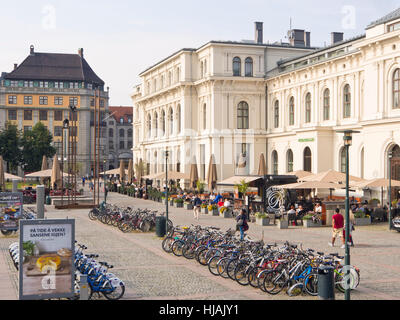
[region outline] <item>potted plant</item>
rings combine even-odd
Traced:
[[[205,183],[202,182],[198,180],[196,183],[196,187],[199,194],[203,194],[205,186]]]
[[[232,216],[232,215],[228,209],[228,208],[222,206],[219,211],[219,215],[224,218],[231,218]]]
[[[373,207],[376,207],[379,203],[380,205],[380,200],[376,198],[371,199],[369,200],[369,204]]]
[[[176,198],[174,201],[177,208],[183,208],[183,206],[184,200],[180,198]]]
[[[244,179],[240,181],[240,183],[235,185],[234,187],[237,188],[240,197],[241,195],[242,199],[245,199],[246,193],[249,188],[249,183],[246,183],[246,182]]]
[[[184,208],[188,210],[192,210],[193,208],[193,206],[191,202],[187,200],[184,202]]]
[[[202,203],[200,207],[201,209],[201,213],[206,214],[208,214],[208,210],[207,205],[203,203],[203,205]]]
[[[213,216],[218,216],[219,214],[218,210],[218,206],[214,204],[210,204],[207,206],[208,212],[212,213]]]
[[[303,223],[303,225],[305,228],[318,227],[322,226],[322,222],[321,219],[317,219],[319,218],[315,216],[317,215],[314,215],[310,213],[310,214],[305,215],[302,219]]]
[[[169,201],[169,204],[172,208],[174,205],[174,199],[170,197],[168,201]]]
[[[255,215],[256,219],[256,224],[259,225],[264,226],[268,226],[270,222],[270,218],[268,217],[266,213],[257,212]]]
[[[277,222],[277,228],[280,229],[288,229],[288,222],[287,218],[281,217],[280,219],[276,220]]]
[[[370,225],[371,223],[371,219],[369,215],[366,215],[364,211],[360,210],[359,210],[354,213],[355,223],[356,226],[361,226]]]

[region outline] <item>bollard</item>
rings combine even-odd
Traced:
[[[37,219],[44,219],[44,205],[45,197],[44,199],[45,194],[45,190],[43,185],[38,185],[36,188],[36,199],[37,215]]]
[[[80,300],[88,300],[88,291],[89,293],[88,286],[87,275],[85,275],[81,274],[80,277],[79,285],[80,287]]]
[[[318,295],[321,300],[335,300],[335,293],[334,272],[334,268],[331,266],[320,266],[318,269]]]
[[[18,191],[18,181],[17,179],[13,179],[12,182],[12,193],[17,193]]]

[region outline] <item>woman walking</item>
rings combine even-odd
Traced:
[[[244,239],[244,232],[248,230],[249,228],[247,221],[247,214],[245,209],[241,209],[240,213],[236,218],[237,223],[236,226],[236,231],[240,231],[240,238],[242,242]]]

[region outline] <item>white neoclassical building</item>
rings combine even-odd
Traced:
[[[231,42],[211,41],[197,49],[183,49],[152,66],[141,73],[142,83],[134,88],[133,98],[134,114],[134,138],[133,155],[135,162],[141,157],[148,165],[149,173],[162,172],[163,152],[167,147],[171,152],[170,167],[187,173],[194,156],[199,168],[201,178],[205,179],[210,155],[215,155],[219,181],[235,174],[235,166],[241,153],[245,153],[248,174],[256,173],[260,154],[266,154],[268,172],[272,174],[284,174],[291,171],[304,170],[316,173],[330,169],[344,171],[343,134],[338,134],[338,130],[351,129],[361,132],[353,136],[353,144],[350,149],[350,174],[365,178],[388,177],[388,151],[394,151],[393,168],[393,177],[400,179],[400,166],[396,159],[400,154],[400,8],[391,13],[367,26],[365,34],[349,40],[343,40],[343,33],[332,33],[332,44],[324,48],[314,48],[310,46],[310,33],[303,30],[290,30],[289,35],[290,43],[265,44],[262,40],[262,23],[256,23],[256,37],[254,41]]]

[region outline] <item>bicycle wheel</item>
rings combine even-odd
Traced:
[[[97,220],[97,213],[94,212],[94,210],[90,210],[88,215],[89,219],[95,221],[93,220]]]
[[[172,245],[171,247],[172,251],[173,254],[177,256],[182,256],[182,250],[185,243],[183,240],[176,240]]]
[[[109,300],[119,300],[124,294],[125,290],[125,286],[121,284],[112,289],[110,288],[113,291],[109,292],[102,292],[105,297]],[[107,288],[109,286],[106,286],[106,290]]]
[[[263,282],[267,272],[271,270],[264,270],[260,272],[257,276],[257,287],[263,291],[264,292],[266,292],[264,288]]]
[[[147,233],[145,232],[149,232],[150,228],[150,223],[147,221],[142,221],[140,224],[139,228],[142,232]]]
[[[229,261],[226,267],[226,272],[229,278],[235,281],[235,269],[238,262],[238,259],[234,259]]]
[[[263,286],[266,292],[270,294],[275,295],[281,292],[286,283],[285,278],[282,273],[276,270],[272,270],[268,272],[267,272],[264,278]]]
[[[300,283],[295,283],[294,285],[289,288],[288,292],[287,292],[290,297],[297,296],[299,296],[303,291],[303,283],[299,282]]]
[[[219,256],[215,256],[211,258],[208,263],[208,268],[211,273],[216,276],[219,276],[219,273],[217,267],[218,263],[221,259],[221,257]]]
[[[236,266],[234,273],[235,281],[239,283],[240,285],[245,286],[249,284],[248,273],[250,271],[250,267],[247,261],[239,261],[237,265]]]
[[[258,277],[257,277],[261,272],[263,270],[262,267],[258,266],[251,268],[248,273],[248,279],[249,283],[252,287],[257,288],[259,287],[258,281]]]
[[[170,253],[172,252],[172,247],[171,249],[173,242],[176,240],[171,237],[167,237],[163,240],[162,244],[162,248],[165,252]]]
[[[224,278],[229,278],[229,277],[227,273],[226,267],[229,261],[230,261],[229,258],[223,258],[219,260],[217,264],[217,269],[219,276],[223,277]]]
[[[202,265],[206,266],[208,262],[208,259],[206,257],[208,250],[206,247],[205,249],[201,250],[198,254],[197,256],[198,262]]]
[[[309,273],[305,278],[303,282],[304,286],[304,290],[310,295],[313,296],[317,296],[318,294],[318,274],[316,273]]]
[[[182,251],[182,253],[185,258],[190,260],[195,258],[195,245],[192,243],[186,243],[183,248]]]

